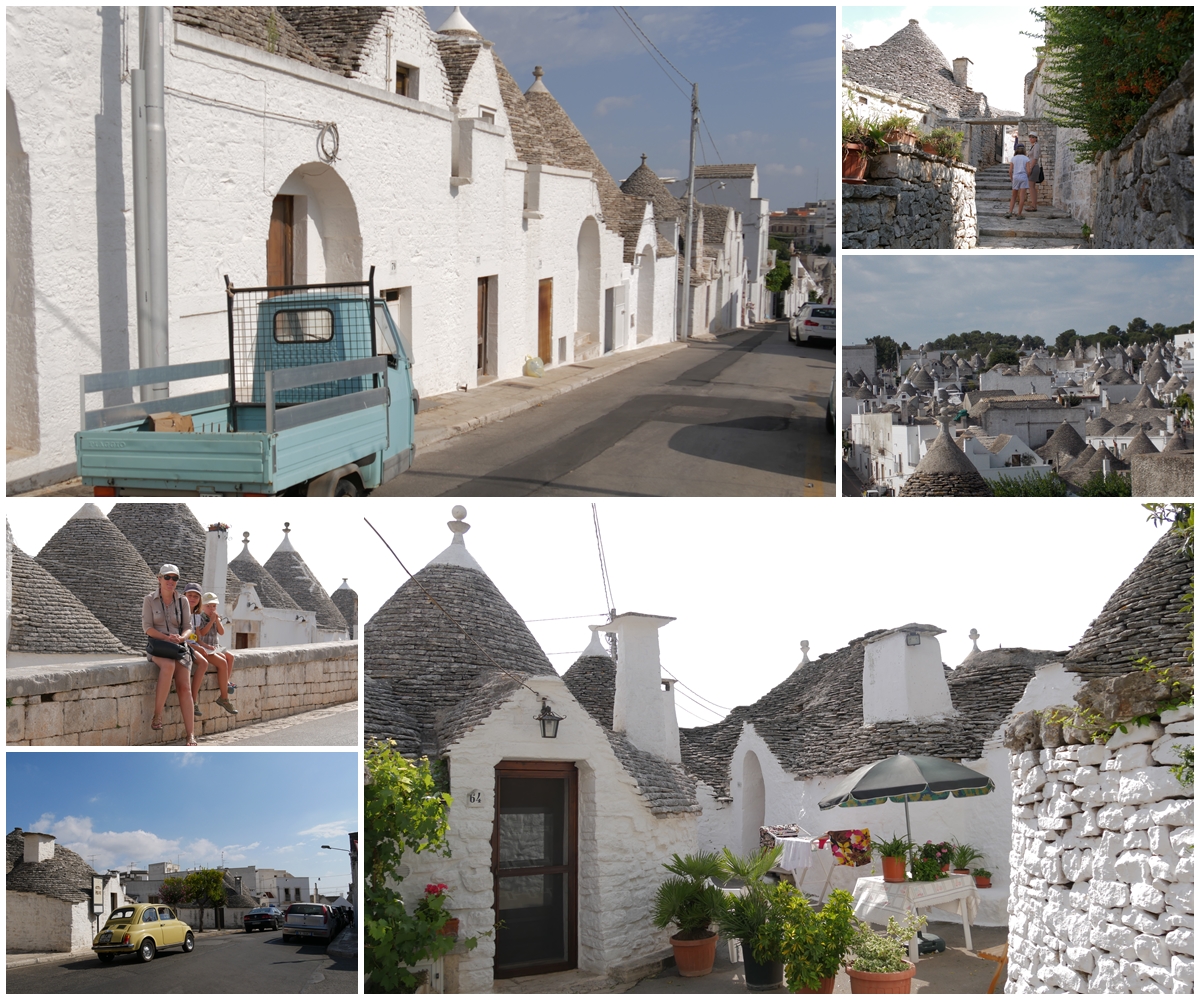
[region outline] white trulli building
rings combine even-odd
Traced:
[[[457,11],[436,33],[419,7],[173,7],[163,33],[164,56],[170,363],[217,359],[228,355],[225,274],[237,286],[363,280],[374,266],[376,287],[413,343],[415,386],[426,396],[519,374],[528,355],[555,365],[672,339],[675,325],[676,249],[657,234],[652,208],[622,194],[539,76],[524,94],[492,48]],[[130,71],[140,66],[137,8],[19,7],[7,11],[7,480],[11,493],[73,476],[80,374],[140,367],[136,314]],[[126,402],[128,390],[112,390],[104,405]],[[184,391],[220,388],[197,380]]]
[[[444,769],[453,799],[449,817],[450,858],[408,854],[402,890],[412,904],[428,882],[445,882],[464,936],[482,934],[503,920],[503,927],[472,951],[447,957],[445,971],[446,991],[490,992],[494,978],[577,967],[600,972],[651,964],[668,952],[668,932],[651,926],[652,900],[671,855],[697,849],[696,782],[681,769],[672,690],[661,678],[657,633],[671,618],[624,614],[603,629],[617,633],[621,661],[614,665],[597,638],[566,677],[559,677],[527,627],[463,545],[464,512],[457,508],[453,542],[393,595],[363,628],[366,681],[365,731],[368,737],[391,738],[407,756],[427,756]],[[554,738],[545,738],[536,718],[545,702],[562,720]],[[427,593],[476,641],[467,640]]]

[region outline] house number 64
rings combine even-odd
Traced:
[[[467,798],[467,803],[469,806],[478,807],[484,805],[484,791],[476,789],[469,792]]]

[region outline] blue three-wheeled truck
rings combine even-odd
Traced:
[[[398,329],[385,302],[374,296],[374,268],[367,282],[237,289],[226,279],[229,339],[228,359],[81,376],[81,429],[75,436],[78,473],[97,496],[230,495],[356,496],[365,494],[408,469],[414,457],[414,420],[420,400],[413,386],[411,342]],[[216,378],[223,378],[224,387],[87,410],[87,394]]]

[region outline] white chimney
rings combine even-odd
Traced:
[[[662,687],[663,717],[666,751],[663,755],[666,759],[675,762],[681,762],[681,753],[678,722],[675,707],[674,685],[676,680],[665,678],[661,680]]]
[[[228,559],[228,525],[217,523],[209,526],[206,536],[205,559],[201,587],[206,592],[216,593],[218,599],[218,607],[221,612],[226,612],[226,590]]]
[[[55,836],[46,834],[34,832],[24,832],[24,863],[31,863],[43,862],[52,859],[55,853]]]
[[[892,721],[913,721],[954,715],[954,709],[943,670],[940,646],[936,636],[945,631],[930,625],[909,624],[872,637],[865,643],[863,675],[863,725]]]
[[[953,59],[953,75],[955,83],[960,86],[966,88],[970,88],[970,72],[969,67],[973,61],[968,58],[964,57]]]
[[[638,749],[669,759],[671,750],[664,718],[667,710],[664,702],[669,698],[673,706],[674,692],[663,692],[659,649],[658,630],[675,618],[627,612],[614,618],[606,628],[618,635],[618,650],[613,720],[613,731],[624,733]],[[676,723],[675,756],[678,760],[678,740]]]

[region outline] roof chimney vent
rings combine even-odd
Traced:
[[[964,57],[953,59],[953,75],[955,83],[961,87],[969,89],[971,85],[969,67],[973,61],[968,58]]]
[[[38,863],[53,859],[55,852],[55,846],[54,842],[56,838],[52,835],[35,832],[23,832],[24,852],[24,863]]]
[[[871,637],[865,644],[863,674],[863,725],[894,721],[914,721],[952,716],[955,712],[943,670],[940,644],[936,638],[943,630],[930,625],[911,623]]]

